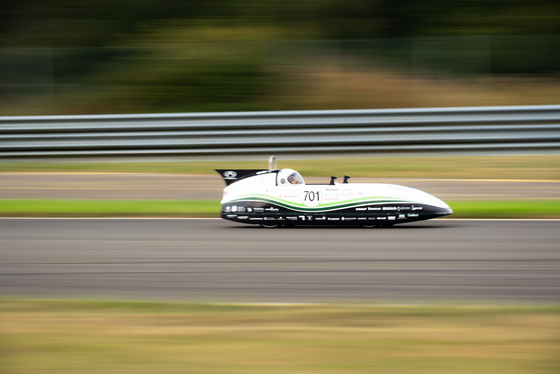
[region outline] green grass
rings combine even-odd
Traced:
[[[0,199],[0,216],[58,216],[65,217],[80,216],[85,217],[136,216],[207,217],[219,217],[220,211],[220,205],[218,201],[210,200],[80,200],[33,199]],[[505,200],[503,201],[454,201],[448,202],[455,213],[450,217],[459,218],[560,218],[560,200]]]
[[[140,302],[80,301],[50,301],[5,299],[0,302],[2,321],[0,325],[0,366],[2,372],[16,374],[135,373],[257,374],[264,373],[316,374],[333,373],[355,374],[368,373],[401,374],[470,374],[474,373],[511,374],[551,374],[560,372],[560,336],[557,328],[560,324],[560,309],[556,307],[471,307],[447,306],[301,305],[267,306]]]
[[[493,201],[455,201],[447,202],[455,213],[450,217],[459,218],[560,218],[560,200],[497,200]]]
[[[439,157],[343,157],[319,159],[309,159],[291,160],[278,157],[278,168],[295,168],[304,176],[350,175],[356,177],[417,178],[501,179],[527,179],[560,180],[560,155],[534,155],[529,156]],[[104,172],[209,174],[214,173],[213,169],[244,169],[268,169],[267,158],[261,161],[236,161],[164,162],[140,163],[59,163],[54,164],[42,163],[29,164],[23,163],[12,164],[8,163],[0,163],[0,172]]]
[[[51,199],[0,199],[0,215],[7,216],[101,216],[182,216],[203,217],[218,216],[220,209],[219,201],[197,200],[73,200]]]

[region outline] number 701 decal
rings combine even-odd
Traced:
[[[303,202],[306,206],[313,207],[317,206],[321,202],[322,194],[319,190],[306,190],[302,191],[302,198]]]

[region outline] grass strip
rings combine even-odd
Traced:
[[[98,301],[54,301],[5,299],[0,302],[0,311],[3,322],[0,326],[0,365],[6,373],[33,374],[162,373],[246,374],[275,373],[309,374],[330,373],[438,374],[445,373],[542,374],[560,372],[560,343],[557,327],[560,323],[560,307],[505,307],[326,305],[247,305]]]
[[[64,216],[68,217],[77,216],[103,217],[120,216],[170,216],[215,217],[219,216],[220,206],[219,201],[197,200],[74,200],[52,199],[0,199],[0,215],[7,216]]]
[[[472,156],[438,157],[348,157],[309,159],[283,159],[280,155],[277,167],[296,169],[304,176],[350,175],[356,177],[414,178],[505,179],[521,179],[560,180],[560,155],[525,155],[523,156]],[[93,172],[209,174],[214,173],[214,169],[264,169],[268,168],[267,158],[257,161],[233,161],[229,160],[173,162],[100,163],[0,163],[0,172]]]
[[[465,200],[463,201],[455,201],[447,202],[455,213],[450,217],[459,218],[560,218],[560,200],[502,200],[480,201],[471,201]]]
[[[0,216],[41,216],[64,217],[81,216],[100,217],[123,216],[165,216],[188,217],[219,217],[220,211],[220,205],[218,201],[212,200],[69,200],[47,199],[0,199]],[[453,218],[560,218],[560,200],[499,200],[497,201],[456,201],[448,202],[454,211]]]

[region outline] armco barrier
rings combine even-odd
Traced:
[[[538,151],[560,152],[560,105],[546,106],[476,107],[452,108],[303,111],[217,113],[45,116],[0,117],[0,160],[46,158],[121,156],[138,157],[142,156],[201,155],[284,154],[355,152],[376,154],[383,153],[403,153],[479,151],[526,153]]]

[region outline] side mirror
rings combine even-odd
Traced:
[[[346,176],[345,174],[343,183],[347,183],[346,184],[348,183],[348,179],[352,178],[351,177],[347,175]]]
[[[335,176],[331,176],[330,185],[334,185],[335,184],[334,181],[338,178]]]

